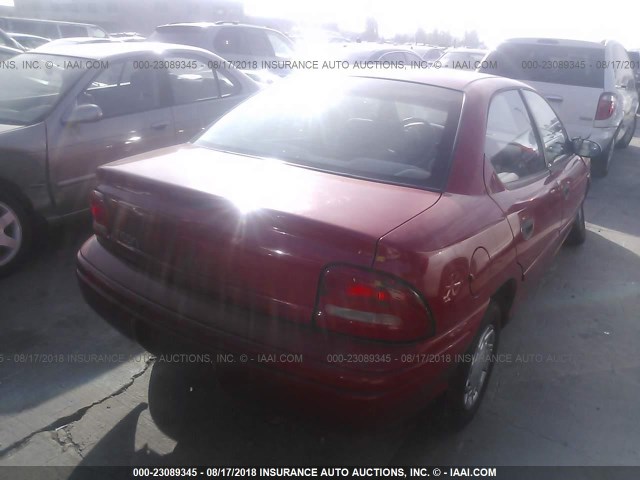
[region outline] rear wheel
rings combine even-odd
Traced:
[[[201,365],[179,363],[174,364],[156,360],[150,377],[148,395],[149,409],[151,416],[158,428],[173,439],[180,440],[198,430],[198,426],[202,424],[208,408],[213,404],[211,391],[215,391],[215,383],[213,379],[213,370]]]
[[[616,144],[616,148],[623,149],[627,147],[630,143],[635,133],[636,125],[636,119],[635,114],[631,126],[627,130],[622,138]]]
[[[24,258],[30,246],[32,233],[32,224],[30,216],[22,204],[11,196],[0,192],[0,277],[8,274],[16,268]]]
[[[614,145],[615,139],[610,144],[602,153],[602,154],[592,160],[592,169],[594,176],[602,178],[608,175],[609,171],[610,165],[612,161],[614,153]]]
[[[500,310],[497,304],[491,301],[477,334],[466,354],[463,362],[458,368],[451,381],[447,395],[447,401],[451,416],[452,423],[454,428],[462,428],[472,420],[480,405],[487,388],[494,364],[494,358],[497,351],[500,328]]]
[[[569,234],[565,242],[567,245],[576,246],[584,243],[586,239],[586,229],[584,211],[584,206],[585,205],[581,204],[576,215],[571,232]]]

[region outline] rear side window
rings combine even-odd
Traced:
[[[12,31],[40,36],[53,39],[61,37],[58,31],[58,25],[54,23],[41,22],[24,20],[11,20],[10,28]]]
[[[214,42],[214,51],[224,57],[225,54],[229,54],[250,55],[251,53],[250,47],[245,36],[240,28],[222,28],[215,37]]]
[[[202,46],[203,40],[205,33],[202,28],[192,26],[174,25],[156,27],[156,31],[151,34],[148,39],[149,41],[169,43],[197,46]]]
[[[202,61],[186,57],[170,57],[167,64],[172,67],[167,72],[175,105],[176,104],[186,104],[218,98],[220,95],[216,78],[213,70],[206,64]]]
[[[85,26],[72,25],[68,25],[62,24],[59,26],[62,37],[84,37],[88,36],[87,30]]]
[[[260,29],[246,28],[248,29],[239,29],[246,37],[251,55],[269,57],[274,57],[274,51],[272,45],[267,37],[266,32]]]
[[[545,159],[539,147],[532,122],[520,95],[517,91],[513,90],[498,94],[492,99],[488,116],[485,146],[485,158],[490,161],[503,184],[508,185],[544,171],[546,167]]]
[[[489,66],[481,71],[524,81],[552,83],[585,87],[604,88],[604,48],[578,47],[570,46],[530,44],[504,44],[488,56],[486,64]]]
[[[292,164],[336,174],[430,189],[443,190],[447,179],[455,135],[457,130],[463,96],[461,92],[430,86],[390,80],[348,77],[330,78],[303,76],[282,81],[248,100],[223,117],[198,139],[197,144],[210,148],[282,161]]]
[[[293,55],[293,51],[291,47],[289,42],[281,34],[267,30],[266,34],[270,42],[276,57],[283,58],[288,58]]]

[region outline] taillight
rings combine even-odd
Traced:
[[[318,302],[314,317],[317,326],[336,332],[374,339],[392,341],[410,341],[423,338],[432,333],[433,323],[425,303],[416,291],[400,280],[380,272],[345,266],[335,266],[327,269],[321,278]]]
[[[603,93],[600,97],[598,102],[595,120],[605,120],[610,118],[614,114],[616,106],[616,99],[614,94],[608,93]]]
[[[108,233],[109,221],[106,203],[103,194],[95,190],[91,193],[90,200],[90,208],[93,219],[93,223],[94,231],[98,234],[106,235]]]

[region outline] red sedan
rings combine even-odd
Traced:
[[[586,140],[571,140],[550,105],[530,87],[512,80],[468,72],[401,71],[373,74],[294,77],[260,93],[228,113],[193,143],[143,154],[102,167],[92,200],[95,234],[78,253],[78,275],[85,299],[112,324],[156,354],[180,342],[212,355],[197,358],[229,360],[289,396],[315,401],[324,412],[392,415],[423,407],[430,398],[445,392],[457,423],[467,423],[478,409],[495,361],[500,331],[526,287],[563,243],[579,244],[586,238],[583,204],[590,180],[588,157],[598,155],[599,146]]]

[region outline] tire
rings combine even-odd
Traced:
[[[592,167],[592,172],[595,177],[602,178],[606,177],[608,175],[610,167],[613,157],[615,149],[614,148],[614,141],[612,141],[606,150],[599,156],[593,159],[591,163]]]
[[[633,122],[629,129],[626,131],[624,136],[616,144],[616,148],[623,149],[628,147],[635,133],[636,126],[637,120],[634,114]]]
[[[156,361],[151,372],[148,391],[149,412],[153,420],[160,430],[175,440],[182,440],[193,436],[194,432],[199,431],[199,427],[203,422],[203,417],[212,405],[211,396],[214,374],[214,370],[201,365],[185,364],[174,364]]]
[[[501,312],[497,304],[491,300],[476,336],[466,353],[464,362],[459,365],[450,382],[446,397],[447,406],[450,415],[451,425],[456,430],[465,426],[473,419],[481,403],[487,388],[494,365],[494,357],[498,347]]]
[[[576,246],[580,245],[584,243],[586,239],[586,229],[584,211],[584,206],[582,203],[579,208],[571,230],[565,241],[565,244],[571,246]]]
[[[33,224],[32,219],[27,210],[22,203],[13,197],[5,193],[0,193],[0,277],[6,276],[17,268],[27,255],[32,241]]]

